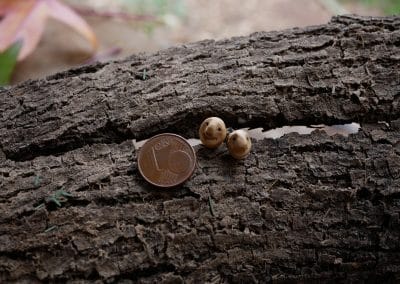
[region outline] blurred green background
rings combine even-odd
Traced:
[[[368,7],[376,8],[386,15],[391,15],[400,14],[400,0],[342,0],[341,2],[347,3],[350,2],[357,2]]]

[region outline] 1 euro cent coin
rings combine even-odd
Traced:
[[[167,188],[176,186],[188,180],[194,172],[196,164],[196,156],[193,147],[182,137],[178,135],[169,133],[163,133],[155,136],[149,139],[141,148],[138,155],[138,164],[139,170],[144,179],[155,186]]]

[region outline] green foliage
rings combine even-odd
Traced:
[[[119,0],[120,4],[120,7],[125,8],[124,10],[129,12],[133,14],[146,15],[150,15],[155,16],[157,20],[153,21],[147,21],[141,24],[143,31],[149,36],[151,36],[156,28],[163,23],[163,19],[165,20],[169,17],[165,18],[163,17],[173,15],[177,17],[183,18],[186,13],[186,9],[183,0]]]
[[[68,201],[67,200],[67,198],[72,196],[71,194],[63,190],[63,188],[59,189],[61,190],[58,190],[52,195],[48,198],[49,201],[54,203],[59,207],[61,207],[63,205],[60,203]]]
[[[399,15],[400,13],[400,0],[339,0],[342,2],[357,2],[362,4],[368,7],[374,7],[379,9],[387,15]]]
[[[62,207],[62,203],[66,202],[70,196],[71,198],[72,196],[73,195],[68,192],[64,191],[64,190],[63,186],[62,188],[58,190],[51,195],[45,199],[45,203],[44,203],[42,203],[35,207],[34,210],[38,210],[44,207],[46,203],[53,203],[57,205],[58,207]]]
[[[41,180],[39,175],[38,174],[34,177],[34,181],[33,182],[35,187],[38,187],[40,184]]]
[[[361,0],[364,4],[377,7],[383,10],[387,15],[400,14],[400,1],[398,0]]]
[[[11,77],[13,71],[16,64],[18,55],[22,45],[21,42],[16,42],[6,50],[2,53],[0,53],[0,86],[9,84]]]
[[[178,16],[184,16],[185,12],[184,4],[182,0],[119,0],[121,6],[125,6],[133,13],[158,15],[156,16],[164,15],[168,13],[177,15]]]

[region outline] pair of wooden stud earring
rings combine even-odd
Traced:
[[[223,120],[217,117],[209,117],[203,121],[199,129],[199,133],[200,139],[202,143],[205,147],[213,149],[218,148],[225,140],[229,153],[236,159],[243,159],[249,154],[252,145],[251,140],[247,131],[245,130],[235,130],[229,133],[226,128],[225,124]]]

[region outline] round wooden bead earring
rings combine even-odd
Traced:
[[[220,146],[225,140],[227,133],[226,127],[224,122],[221,118],[215,117],[209,117],[203,121],[199,129],[199,136],[202,143],[205,147],[209,148],[214,149]]]
[[[252,143],[249,134],[246,130],[236,130],[230,133],[229,132],[226,142],[229,153],[236,159],[244,159],[249,153],[251,149]]]

